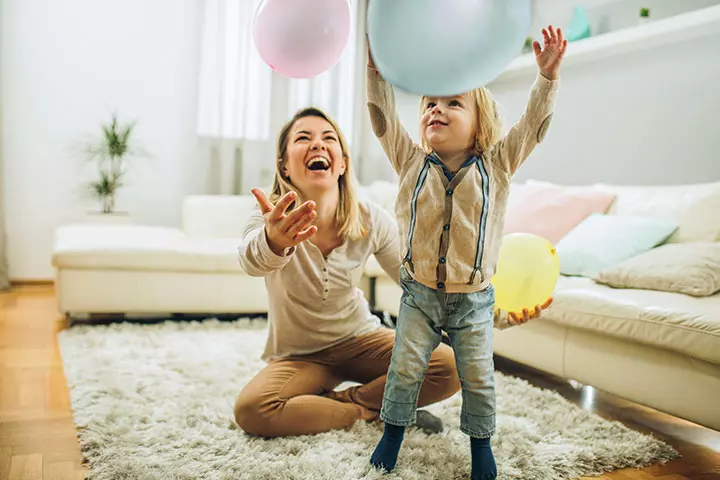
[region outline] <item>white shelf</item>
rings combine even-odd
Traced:
[[[650,49],[711,35],[720,32],[720,6],[712,6],[665,19],[654,21],[635,27],[611,32],[570,43],[563,63],[563,67],[593,62],[600,59],[636,51]],[[517,57],[493,83],[499,83],[528,74],[536,75],[537,67],[533,52]]]

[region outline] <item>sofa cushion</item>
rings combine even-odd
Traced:
[[[63,226],[57,230],[52,261],[56,268],[192,272],[222,272],[243,273],[239,264],[237,250],[239,239],[231,238],[212,238],[190,239],[180,230],[171,228],[137,225],[106,225],[79,224]]]
[[[692,185],[658,186],[618,186],[601,184],[597,185],[618,195],[609,210],[608,214],[639,216],[669,221],[677,224],[678,228],[668,240],[668,243],[703,241],[710,242],[720,240],[720,182]]]
[[[582,222],[557,244],[557,252],[560,259],[560,273],[567,275],[585,276],[593,278],[604,268],[631,258],[650,249],[663,242],[675,229],[676,225],[666,221],[628,216],[592,214]]]
[[[605,213],[616,196],[603,188],[593,187],[574,187],[557,185],[545,182],[529,181],[524,184],[511,184],[503,233],[507,234],[516,233],[531,233],[542,237],[555,244],[592,213]]]
[[[646,290],[618,289],[595,283],[592,279],[581,277],[560,277],[553,302],[543,318],[573,327],[592,331],[677,352],[716,364],[720,364],[720,294],[699,298],[681,294]]]
[[[183,198],[182,217],[183,232],[189,237],[196,238],[235,238],[240,237],[251,214],[257,206],[257,201],[253,195],[190,195]],[[268,195],[271,190],[265,190]]]
[[[381,206],[395,219],[395,205],[399,190],[398,182],[376,181],[369,185],[364,185],[359,187],[359,198],[366,198]]]
[[[670,244],[655,248],[628,260],[602,270],[595,279],[599,282],[617,288],[631,288],[675,292],[699,297],[708,296],[720,291],[720,242],[691,242],[693,243]]]

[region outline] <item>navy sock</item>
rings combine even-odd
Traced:
[[[404,437],[405,427],[393,425],[385,423],[384,432],[382,437],[371,457],[370,463],[375,467],[384,469],[388,472],[392,471],[396,464],[399,451]]]
[[[471,480],[495,480],[497,477],[497,469],[494,457],[491,449],[490,438],[479,439],[471,437],[471,451],[472,465]]]

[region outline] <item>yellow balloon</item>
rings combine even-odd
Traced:
[[[537,305],[541,305],[552,296],[559,277],[560,264],[558,255],[552,243],[537,235],[521,233],[506,235],[500,249],[496,272],[491,281],[495,289],[496,307],[509,312],[521,312],[525,308],[530,310]]]

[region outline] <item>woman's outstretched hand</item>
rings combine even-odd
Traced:
[[[308,239],[317,232],[317,226],[311,224],[317,216],[315,209],[315,204],[312,200],[306,202],[287,213],[289,206],[297,197],[296,192],[289,192],[279,199],[276,205],[272,204],[261,189],[255,188],[251,190],[258,203],[265,219],[265,231],[270,248],[277,255],[282,256],[287,248],[293,247]]]
[[[540,318],[542,310],[547,309],[553,300],[551,296],[544,304],[535,306],[531,314],[527,309],[523,309],[522,314],[518,313],[510,312],[508,315],[508,323],[514,326],[523,324],[527,322],[531,319]]]

